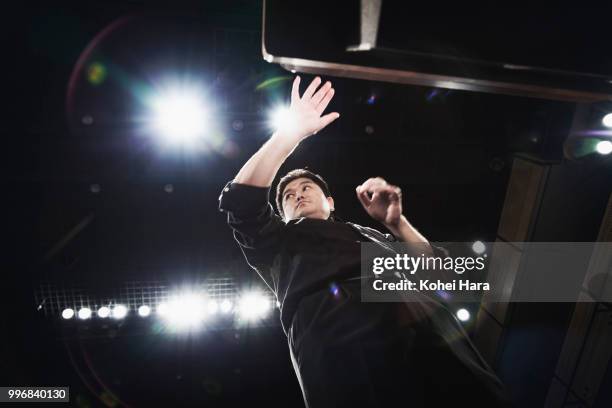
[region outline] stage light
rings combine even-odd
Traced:
[[[483,254],[486,250],[486,248],[485,244],[481,241],[475,241],[472,245],[472,249],[475,253],[479,254]]]
[[[274,131],[290,131],[294,128],[296,124],[296,120],[291,112],[288,107],[278,107],[273,110],[270,116],[270,125]]]
[[[119,304],[115,306],[114,306],[111,313],[113,318],[117,319],[121,319],[125,317],[127,314],[128,310],[126,306]]]
[[[222,301],[220,307],[221,312],[225,314],[229,313],[232,309],[232,303],[230,300],[226,299]]]
[[[150,315],[150,311],[151,311],[150,307],[146,305],[141,305],[138,309],[138,314],[142,317],[146,317]]]
[[[456,315],[459,320],[463,322],[465,322],[469,320],[471,316],[469,311],[467,309],[463,308],[462,308],[458,310],[457,309]]]
[[[207,111],[203,102],[202,97],[192,90],[186,90],[177,88],[161,94],[152,100],[151,104],[153,112],[153,128],[163,138],[173,144],[192,144],[204,136],[207,119]]]
[[[263,295],[259,293],[247,293],[241,297],[238,308],[239,317],[248,320],[254,320],[265,317],[270,307],[270,303],[268,299]]]
[[[62,311],[62,318],[66,319],[70,319],[73,318],[74,314],[74,310],[70,308],[67,308]]]
[[[168,304],[164,302],[161,302],[157,307],[157,312],[161,317],[167,316],[168,312]]]
[[[78,315],[79,319],[85,320],[90,318],[92,313],[91,309],[87,308],[88,307],[83,307],[78,311]]]
[[[212,300],[208,302],[207,309],[210,315],[211,314],[216,314],[219,308],[219,307],[216,301]]]
[[[609,113],[605,115],[602,120],[603,125],[609,128],[612,128],[612,113]]]
[[[203,296],[195,293],[182,293],[171,298],[169,302],[162,304],[158,307],[158,313],[171,324],[179,328],[192,327],[199,325],[204,319],[206,310]]]
[[[597,143],[596,147],[596,151],[600,154],[605,155],[612,153],[612,142],[605,140]]]
[[[110,316],[110,308],[105,306],[103,306],[99,308],[97,312],[98,317],[102,318],[106,318]]]

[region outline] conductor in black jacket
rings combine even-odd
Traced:
[[[382,245],[390,241],[404,241],[421,247],[427,255],[444,256],[446,250],[432,245],[413,227],[402,213],[401,190],[380,178],[371,178],[356,188],[356,196],[370,216],[384,225],[391,235],[348,222],[337,222],[333,216],[335,204],[328,186],[323,177],[303,169],[293,170],[280,180],[276,193],[278,216],[269,201],[270,187],[281,165],[302,140],[318,132],[340,116],[335,112],[322,115],[335,93],[331,83],[315,78],[300,97],[299,92],[300,77],[296,77],[292,87],[289,125],[276,131],[266,143],[247,162],[221,192],[219,208],[226,213],[235,238],[249,263],[275,294],[280,304],[282,326],[287,336],[293,364],[307,407],[365,407],[508,406],[502,384],[477,351],[454,316],[437,301],[386,303],[364,303],[360,297],[360,242],[372,242]]]

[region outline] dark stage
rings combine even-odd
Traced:
[[[0,353],[0,387],[70,387],[70,407],[303,407],[304,402],[281,323],[277,298],[245,261],[218,203],[222,189],[272,134],[274,111],[289,103],[293,77],[300,74],[302,91],[317,75],[332,82],[336,93],[326,112],[340,112],[340,117],[323,130],[303,141],[278,171],[279,176],[303,166],[323,176],[330,186],[339,218],[388,233],[385,227],[367,215],[354,192],[367,178],[379,176],[402,189],[403,213],[430,242],[487,243],[548,242],[610,243],[612,236],[612,115],[607,126],[602,120],[612,109],[612,54],[601,36],[609,30],[609,10],[561,11],[554,15],[514,9],[496,24],[486,19],[500,10],[440,14],[433,10],[404,20],[400,6],[384,0],[377,46],[365,52],[344,50],[367,37],[358,1],[337,4],[266,1],[129,1],[104,1],[27,4],[23,18],[5,14],[6,39],[20,39],[4,49],[5,85],[3,205],[7,228],[5,233]],[[580,302],[481,298],[452,306],[451,313],[464,308],[461,325],[506,387],[516,407],[612,407],[612,367],[611,254],[603,252],[590,263],[608,274],[581,273]],[[174,105],[179,122],[156,117],[181,90],[198,106]],[[503,265],[503,289],[511,293],[516,271],[509,261]],[[180,307],[207,308],[207,313],[183,322]],[[396,407],[411,406],[410,397],[398,391]],[[202,114],[194,124],[186,115],[192,108]],[[205,300],[188,297],[201,290],[208,294]],[[187,138],[195,125],[200,139]]]

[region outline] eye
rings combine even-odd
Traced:
[[[307,186],[304,186],[303,190],[310,189],[310,186],[306,185]]]
[[[290,194],[285,195],[285,200],[286,200],[294,195],[293,193],[288,193]]]

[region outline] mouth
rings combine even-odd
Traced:
[[[303,204],[309,203],[306,201],[302,201],[296,205],[296,209],[300,208],[302,205]]]

